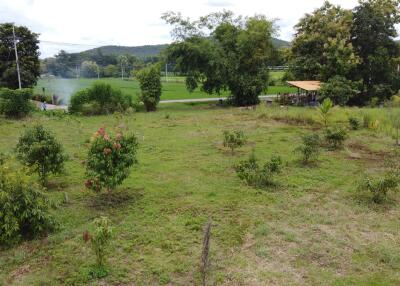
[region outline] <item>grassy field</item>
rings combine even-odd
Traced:
[[[52,117],[36,114],[26,120],[18,121],[0,119],[0,152],[11,152],[24,128],[40,122],[53,131],[63,144],[70,157],[65,175],[52,179],[48,193],[52,200],[62,202],[66,192],[70,202],[60,204],[54,213],[62,225],[62,229],[45,238],[27,242],[10,249],[0,251],[0,285],[200,285],[199,268],[203,227],[210,217],[213,221],[211,241],[209,285],[400,285],[400,200],[399,196],[390,197],[394,203],[378,207],[365,200],[356,192],[357,182],[365,172],[378,173],[385,159],[394,147],[394,140],[382,132],[366,130],[352,131],[342,151],[323,151],[317,165],[309,167],[302,166],[293,151],[300,142],[302,133],[321,132],[322,128],[317,112],[313,109],[301,108],[284,109],[260,107],[255,110],[235,108],[220,108],[205,104],[162,105],[156,113],[89,117]],[[113,197],[113,206],[108,206],[101,195],[95,195],[84,189],[84,162],[88,147],[87,140],[101,125],[110,130],[121,124],[137,134],[140,142],[139,163]],[[247,186],[237,178],[232,166],[253,152],[263,162],[273,154],[280,154],[285,162],[284,172],[277,177],[278,188],[259,190]],[[82,233],[91,228],[93,219],[106,214],[112,221],[115,235],[107,254],[110,273],[105,279],[91,280],[87,272],[95,258],[88,245],[83,244]],[[222,130],[243,129],[249,142],[233,155],[222,146]],[[349,115],[359,116],[367,111],[383,123],[386,111],[382,109],[346,109],[335,109],[332,122],[345,126]]]
[[[98,79],[40,79],[35,89],[35,93],[42,93],[42,88],[45,87],[46,93],[49,94],[57,94],[64,102],[68,102],[70,95],[83,88],[91,86]],[[163,90],[161,100],[178,99],[203,98],[218,97],[218,95],[210,95],[201,91],[198,89],[191,93],[187,91],[183,78],[174,77],[169,79],[169,82],[163,82]],[[101,81],[108,83],[117,88],[120,88],[123,92],[136,97],[140,90],[138,82],[135,80],[124,80],[117,78],[108,78],[106,79],[101,79]],[[286,86],[270,86],[266,94],[273,94],[289,92],[294,92],[295,89]],[[281,74],[273,72],[270,76],[277,79],[281,78]],[[220,96],[225,97],[229,94],[225,93]]]

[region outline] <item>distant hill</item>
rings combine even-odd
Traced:
[[[167,48],[169,44],[162,44],[158,45],[149,45],[129,47],[127,46],[114,46],[112,45],[108,46],[104,46],[96,48],[81,52],[80,54],[91,55],[95,55],[100,52],[104,55],[117,55],[130,54],[134,55],[139,58],[143,58],[147,57],[156,56],[160,54],[160,52]]]
[[[159,55],[160,53],[168,47],[168,44],[162,44],[158,45],[150,45],[127,47],[129,46],[112,46],[114,45],[100,47],[84,51],[79,54],[84,55],[95,55],[99,53],[106,55],[117,55],[130,54],[134,55],[139,58],[151,57]],[[275,38],[272,39],[274,46],[278,48],[287,47],[291,46],[289,42]]]
[[[272,41],[275,47],[278,48],[290,47],[291,45],[291,43],[287,41],[276,38],[272,38]]]

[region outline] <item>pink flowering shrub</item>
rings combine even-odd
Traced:
[[[98,192],[105,188],[109,191],[113,190],[119,185],[128,177],[130,168],[133,164],[137,163],[136,154],[138,146],[137,140],[134,135],[125,136],[120,131],[114,138],[108,134],[106,132],[104,128],[100,128],[94,135],[92,138],[87,160],[86,165],[86,175],[87,179],[84,185],[88,188]]]

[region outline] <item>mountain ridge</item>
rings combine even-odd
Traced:
[[[161,52],[167,48],[169,44],[159,44],[157,45],[153,45],[131,46],[125,46],[111,45],[103,46],[83,51],[75,54],[86,55],[95,55],[100,53],[103,55],[115,55],[117,56],[125,54],[129,54],[134,55],[139,58],[153,57],[158,56]],[[272,37],[272,41],[275,47],[277,48],[290,47],[290,42]]]

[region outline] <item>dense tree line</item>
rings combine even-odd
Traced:
[[[365,104],[375,97],[381,102],[389,98],[400,89],[400,76],[398,68],[400,56],[400,46],[394,40],[397,35],[395,24],[400,23],[400,0],[360,0],[359,5],[352,10],[347,10],[333,5],[328,2],[311,14],[306,14],[295,27],[296,32],[289,58],[291,67],[289,77],[302,80],[319,80],[332,84],[328,89],[339,88],[343,90],[357,90],[353,93],[345,92],[341,98],[334,98],[335,103]]]
[[[131,76],[133,72],[141,69],[147,65],[159,61],[159,57],[138,58],[131,54],[119,55],[104,55],[101,51],[101,49],[97,49],[95,53],[81,52],[83,53],[68,53],[62,49],[55,57],[44,59],[41,64],[41,74],[48,74],[65,78],[88,77],[88,78],[103,77],[122,77],[127,78]]]

